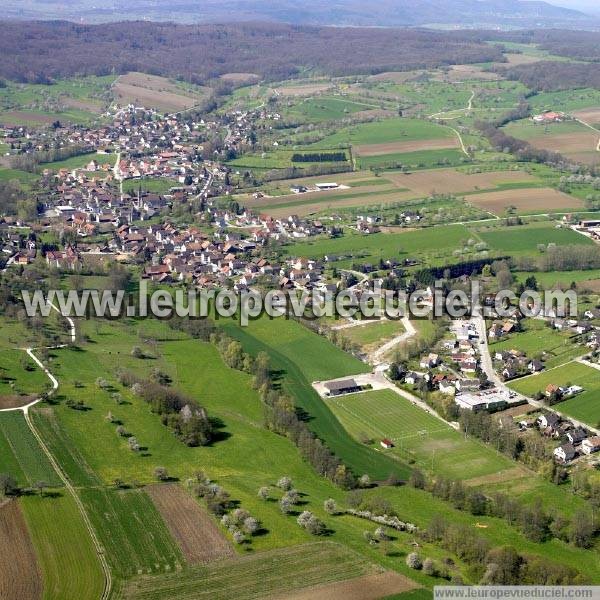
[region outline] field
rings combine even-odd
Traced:
[[[534,185],[539,181],[536,177],[520,171],[503,171],[469,174],[453,169],[433,169],[435,170],[420,171],[408,174],[402,173],[386,172],[384,176],[402,188],[407,188],[422,196],[429,195],[433,193],[457,193],[474,192],[482,190],[489,190],[506,185]]]
[[[524,331],[512,334],[505,339],[490,344],[490,350],[492,354],[499,351],[508,351],[512,349],[516,349],[526,353],[529,358],[545,353],[545,367],[549,369],[569,361],[578,356],[585,354],[586,348],[572,339],[570,335],[565,333],[560,333],[548,327],[544,321],[529,319],[522,322]]]
[[[3,397],[8,396],[21,395],[29,397],[33,394],[40,393],[45,389],[48,380],[45,375],[25,353],[24,351],[11,349],[0,349],[0,408],[5,408],[10,407],[3,405]],[[32,370],[25,370],[25,365]]]
[[[51,123],[55,121],[78,123],[88,123],[98,118],[109,102],[109,88],[115,76],[96,77],[90,76],[55,81],[51,84],[25,84],[10,82],[0,88],[0,123],[37,126]]]
[[[323,401],[328,404],[347,430],[357,439],[365,436],[373,439],[373,447],[380,449],[379,443],[382,438],[390,438],[396,446],[387,452],[403,460],[414,460],[420,468],[436,473],[442,473],[449,478],[468,480],[472,478],[499,472],[514,467],[513,462],[474,440],[466,439],[447,424],[414,405],[408,400],[389,390],[381,390],[348,395]],[[521,477],[526,474],[523,469]]]
[[[160,111],[169,112],[181,111],[189,109],[198,104],[206,96],[206,91],[198,87],[174,82],[166,78],[142,73],[131,72],[125,75],[119,76],[112,88],[116,101],[122,105],[132,103],[138,106],[144,106],[148,108],[154,108]]]
[[[536,125],[531,121],[517,121],[506,126],[506,132],[511,135],[526,140],[535,147],[560,153],[571,159],[590,164],[596,164],[600,162],[600,155],[598,151],[600,140],[600,132],[594,131],[580,123],[573,121],[551,124],[547,126]]]
[[[16,598],[23,600],[39,600],[42,596],[42,584],[41,575],[27,526],[18,502],[10,501],[0,505],[0,545],[4,550],[0,563],[0,598]]]
[[[403,257],[426,257],[434,263],[443,259],[447,261],[449,253],[462,246],[464,240],[468,240],[471,234],[467,228],[461,225],[450,225],[435,229],[435,235],[431,229],[424,229],[391,234],[378,233],[367,236],[349,233],[338,239],[319,239],[307,242],[300,242],[284,247],[285,253],[289,256],[305,256],[311,258],[322,258],[327,255],[335,255],[345,259],[336,264],[341,267],[348,266],[352,263],[352,258],[361,258],[373,264],[381,258],[385,259]]]
[[[457,148],[459,144],[457,138],[442,138],[435,139],[412,141],[404,141],[375,144],[368,144],[357,146],[354,148],[358,156],[363,158],[366,157],[414,152],[429,150],[437,150],[442,149]]]
[[[183,567],[183,559],[179,549],[171,537],[161,516],[144,490],[117,490],[100,487],[81,489],[79,493],[105,551],[114,577],[121,578],[129,577],[134,575],[175,571]]]
[[[510,254],[532,252],[537,251],[537,246],[543,244],[570,245],[577,244],[589,245],[593,243],[590,239],[577,233],[570,229],[558,229],[551,223],[542,222],[518,227],[501,227],[485,230],[478,230],[479,237],[493,249]]]
[[[600,423],[600,371],[577,362],[572,362],[563,366],[532,376],[516,381],[510,384],[512,388],[521,393],[532,396],[539,391],[544,391],[548,385],[552,384],[561,386],[572,385],[578,385],[584,388],[584,392],[572,398],[565,400],[554,407],[565,414],[595,427]]]
[[[42,573],[45,600],[80,600],[84,598],[101,598],[104,583],[102,571],[93,545],[74,500],[70,495],[42,498],[38,496],[25,496],[19,500],[23,509]]]
[[[550,188],[533,188],[492,192],[469,195],[467,198],[468,202],[482,209],[500,216],[506,214],[507,207],[515,207],[517,213],[526,214],[540,212],[548,213],[549,212],[575,210],[583,208],[583,203],[580,199]]]
[[[363,351],[381,345],[386,341],[402,334],[404,330],[402,323],[399,321],[388,320],[384,321],[378,321],[367,323],[362,325],[340,330],[339,334],[361,347]]]
[[[600,270],[589,270],[587,271],[559,271],[541,272],[537,271],[533,273],[529,272],[514,272],[513,274],[517,280],[524,283],[526,279],[532,275],[536,278],[539,287],[543,289],[553,289],[558,285],[568,287],[572,282],[576,282],[578,288],[583,289],[595,280],[600,279]]]
[[[61,482],[30,430],[22,413],[23,412],[6,412],[0,413],[0,465],[0,473],[7,473],[14,477],[20,484],[30,486],[39,481],[43,481],[52,486],[60,486]]]
[[[326,542],[301,545],[286,549],[225,561],[188,571],[184,574],[167,575],[160,578],[148,577],[135,579],[125,587],[122,595],[124,599],[146,600],[159,599],[199,600],[203,598],[214,600],[228,600],[233,597],[240,600],[278,596],[323,583],[339,582],[378,571],[362,557],[336,544]]]
[[[275,90],[278,96],[288,97],[289,96],[293,97],[300,96],[308,96],[329,90],[333,85],[330,83],[305,83],[307,84],[289,85],[284,85],[279,87]]]
[[[468,160],[461,150],[449,149],[427,150],[378,155],[374,156],[360,157],[358,163],[362,169],[376,168],[387,169],[397,169],[401,167],[407,167],[413,169],[431,169],[443,166],[459,166],[463,164]]]
[[[285,113],[296,118],[303,118],[308,121],[315,122],[330,120],[342,119],[352,114],[367,111],[373,108],[372,105],[361,103],[338,97],[333,97],[321,96],[316,98],[309,98],[285,110]]]
[[[177,483],[168,485],[153,485],[148,487],[147,491],[153,503],[164,519],[172,536],[178,543],[185,559],[188,564],[195,564],[206,563],[229,557],[234,555],[233,547],[217,526],[211,516],[185,491]]]

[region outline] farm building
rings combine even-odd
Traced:
[[[329,396],[336,396],[360,391],[361,389],[355,380],[351,378],[347,379],[334,381],[327,382],[323,384],[327,391]]]
[[[534,116],[532,120],[536,123],[544,124],[560,122],[565,119],[565,114],[561,112],[550,111]]]
[[[380,441],[380,445],[385,449],[389,449],[394,447],[394,445],[392,441],[386,438],[385,438]]]
[[[318,190],[325,190],[336,189],[340,186],[336,183],[334,182],[326,182],[324,183],[316,183],[315,185]]]
[[[485,410],[492,411],[498,410],[503,408],[509,403],[505,394],[497,389],[493,389],[477,393],[463,393],[456,396],[455,399],[456,404],[461,408],[476,412]]]

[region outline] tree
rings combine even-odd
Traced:
[[[256,518],[249,516],[243,522],[243,528],[246,533],[250,535],[255,534],[259,530],[260,526],[259,522]]]
[[[236,544],[241,544],[245,541],[245,537],[243,533],[241,531],[237,530],[233,532],[233,539]]]
[[[138,359],[143,359],[144,357],[144,353],[142,349],[138,346],[134,346],[131,352],[131,356]]]
[[[593,541],[597,528],[596,524],[594,520],[593,514],[585,510],[580,510],[574,514],[571,525],[570,533],[569,537],[571,542],[578,547],[583,548],[588,548],[593,545]]]
[[[410,475],[409,480],[409,484],[416,489],[424,489],[426,484],[426,480],[423,472],[418,469],[413,469]]]
[[[318,536],[324,534],[326,529],[325,525],[320,519],[313,515],[306,524],[306,530],[312,535]]]
[[[288,514],[290,513],[292,509],[292,505],[289,500],[284,496],[279,502],[280,509],[283,514]]]
[[[324,501],[324,509],[327,513],[331,515],[335,515],[338,511],[338,509],[337,504],[335,500],[331,498],[330,498]]]
[[[304,511],[298,516],[297,521],[298,525],[305,528],[310,519],[313,517],[313,513],[309,511]]]
[[[364,474],[358,479],[358,483],[359,487],[363,488],[367,488],[370,487],[371,483],[370,477],[368,474]]]
[[[268,486],[264,486],[258,489],[258,497],[262,499],[263,500],[268,500],[270,494],[270,490]]]
[[[42,480],[35,482],[33,487],[38,490],[39,490],[40,496],[43,497],[44,493],[44,489],[48,487],[48,483]]]
[[[166,468],[164,467],[159,467],[161,466],[154,468],[154,475],[157,480],[161,481],[165,481],[169,479],[168,473]]]
[[[417,553],[413,552],[408,554],[406,558],[406,563],[408,567],[416,570],[420,570],[423,567],[421,557]]]
[[[289,491],[292,487],[292,479],[286,476],[282,476],[277,483],[277,486],[281,489],[285,491]]]
[[[12,476],[4,473],[0,473],[0,496],[7,496],[16,494],[19,490],[19,489],[15,480]]]
[[[423,562],[423,566],[422,567],[423,573],[429,576],[435,576],[437,572],[434,561],[430,558],[426,558]]]
[[[294,489],[291,489],[284,494],[284,496],[291,505],[297,505],[300,500],[300,495],[298,491]]]
[[[374,537],[379,541],[384,541],[388,539],[388,535],[383,527],[377,527],[374,533]]]

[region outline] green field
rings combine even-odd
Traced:
[[[412,141],[442,138],[450,138],[456,135],[448,129],[439,125],[422,120],[403,118],[395,118],[369,123],[356,125],[339,131],[312,145],[311,147],[330,148],[337,146],[386,143],[404,141]]]
[[[587,349],[577,340],[567,333],[561,333],[548,327],[545,321],[530,319],[522,320],[523,331],[511,334],[504,339],[490,344],[490,353],[515,349],[522,351],[531,359],[544,353],[544,366],[549,369],[562,364],[586,353]]]
[[[57,497],[26,496],[20,499],[42,572],[44,591],[44,600],[81,600],[85,598],[100,598],[104,587],[104,578],[96,552],[74,500],[69,494]]]
[[[492,230],[478,230],[479,237],[493,249],[512,254],[520,253],[537,252],[537,246],[541,244],[546,245],[550,244],[563,245],[589,245],[595,242],[569,229],[558,229],[551,223],[540,222],[525,226],[509,227],[499,227]]]
[[[171,537],[161,516],[148,496],[143,490],[115,490],[98,488],[80,490],[81,498],[91,519],[92,523],[105,550],[114,576],[121,578],[129,577],[143,573],[160,573],[179,570],[185,564],[179,549]]]
[[[5,395],[28,395],[42,392],[48,386],[48,379],[41,369],[21,350],[4,349],[0,349],[0,396]],[[24,365],[27,365],[30,370],[25,370]]]
[[[593,427],[597,427],[600,423],[600,371],[574,361],[563,366],[532,376],[516,381],[510,384],[512,388],[521,393],[531,396],[540,391],[544,391],[548,385],[552,384],[561,386],[572,385],[578,385],[584,388],[584,392],[572,398],[566,400],[556,405],[556,409],[563,413],[588,424]]]
[[[467,439],[447,424],[414,405],[408,400],[388,389],[348,395],[340,398],[323,400],[328,404],[347,430],[357,439],[366,436],[373,439],[374,448],[381,450],[380,443],[381,439],[390,438],[396,447],[386,452],[403,460],[412,460],[422,469],[447,476],[454,479],[468,479],[496,473],[514,466],[512,461],[472,439]]]
[[[342,119],[357,112],[370,110],[374,108],[370,105],[352,101],[347,99],[323,96],[321,97],[304,99],[291,107],[283,109],[284,115],[292,118],[315,122]]]
[[[528,277],[533,276],[536,278],[539,287],[545,289],[554,289],[557,285],[564,286],[568,286],[574,281],[578,284],[583,283],[580,287],[584,287],[583,282],[600,278],[600,270],[596,269],[581,271],[556,271],[542,272],[538,271],[534,272],[514,272],[513,274],[517,280],[524,283]]]
[[[395,169],[403,166],[415,169],[427,169],[439,167],[456,166],[460,165],[468,160],[466,156],[462,151],[455,149],[440,149],[438,150],[424,150],[420,151],[359,157],[358,161],[361,168],[366,169],[372,168]]]
[[[400,335],[405,331],[401,321],[386,320],[388,321],[371,322],[367,324],[346,329],[338,332],[344,337],[361,346],[376,345],[394,337]]]
[[[349,232],[342,237],[336,239],[320,238],[306,242],[300,242],[283,247],[287,256],[304,256],[312,258],[322,258],[327,255],[335,255],[339,257],[349,257],[344,262],[336,263],[336,266],[349,266],[353,261],[348,259],[353,257],[364,262],[377,263],[380,258],[423,257],[431,264],[442,262],[447,263],[449,255],[455,250],[463,247],[465,241],[469,239],[472,235],[467,228],[462,225],[451,225],[392,234],[379,233],[366,236]]]
[[[176,598],[180,600],[197,600],[206,598],[212,600],[230,600],[233,596],[238,600],[249,600],[289,592],[309,586],[340,581],[373,572],[373,567],[361,556],[337,544],[323,542],[302,545],[274,553],[266,553],[195,568],[185,572],[155,577],[144,577],[135,579],[123,589],[122,598],[145,600]]]
[[[547,126],[536,124],[527,118],[526,120],[516,121],[510,124],[505,127],[506,133],[525,140],[541,139],[547,135],[557,135],[575,133],[584,133],[590,131],[585,126],[575,121],[567,121],[559,123],[553,123]]]
[[[21,411],[0,412],[0,473],[6,473],[12,476],[22,485],[31,486],[37,482],[42,481],[51,486],[61,486],[61,481],[30,430]]]

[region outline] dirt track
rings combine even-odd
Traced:
[[[211,517],[186,491],[176,484],[161,485],[157,484],[145,488],[153,502],[165,521],[170,532],[179,545],[187,562],[191,564],[207,563],[216,560],[233,556],[234,552],[231,545],[221,532]]]
[[[23,515],[17,502],[12,500],[0,508],[0,547],[3,551],[0,556],[0,599],[36,600],[42,597],[42,580],[34,549]]]

